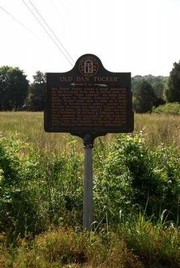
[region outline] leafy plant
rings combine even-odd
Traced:
[[[34,180],[40,177],[37,158],[36,160],[35,154],[33,155],[31,150],[28,144],[21,142],[17,135],[8,138],[2,137],[0,139],[0,167],[1,171],[0,190],[1,197],[0,202],[0,230],[3,231],[9,232],[15,236],[20,235],[18,234],[25,235],[30,231],[33,232],[42,230],[43,223],[41,219],[40,215],[38,215],[38,208],[37,203],[34,197]]]
[[[131,210],[137,211],[141,210],[146,212],[146,216],[154,216],[157,220],[163,211],[166,210],[168,219],[176,222],[179,214],[179,203],[180,189],[179,187],[180,183],[179,176],[180,172],[178,151],[172,147],[164,147],[162,145],[154,149],[150,149],[145,146],[144,140],[142,134],[137,135],[118,135],[116,141],[112,144],[109,155],[103,164],[104,170],[95,177],[95,205],[102,218],[106,218],[108,212],[108,220],[118,221],[121,212],[128,214]]]
[[[176,102],[172,103],[167,103],[163,105],[161,105],[153,109],[153,112],[160,114],[167,114],[180,115],[180,103]]]
[[[5,231],[15,238],[19,235],[24,236],[32,234],[36,234],[45,229],[51,224],[63,224],[64,222],[74,224],[77,220],[81,222],[81,217],[77,215],[82,213],[82,196],[81,163],[81,158],[76,155],[74,147],[71,146],[72,150],[65,156],[64,152],[59,156],[51,155],[51,157],[43,156],[33,150],[30,145],[23,142],[17,136],[1,137],[0,142],[0,192],[1,196],[0,203],[0,231]]]

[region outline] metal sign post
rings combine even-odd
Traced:
[[[93,218],[93,170],[92,149],[93,147],[91,137],[88,133],[84,137],[84,189],[83,208],[83,228],[87,230],[90,230],[92,226]]]

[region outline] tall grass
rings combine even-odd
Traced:
[[[135,255],[141,256],[141,260],[145,265],[145,267],[179,267],[180,261],[180,255],[179,251],[180,243],[180,230],[174,227],[172,223],[168,228],[164,219],[164,212],[163,212],[158,222],[154,226],[151,219],[145,219],[145,216],[139,212],[139,215],[134,217],[133,214],[131,218],[132,219],[123,221],[120,225],[120,233],[124,235],[125,240],[128,246],[128,248],[132,248]]]
[[[139,114],[135,115],[135,131],[137,132],[142,131],[144,134],[145,139],[147,146],[155,146],[155,147],[161,144],[163,144],[166,146],[173,145],[179,148],[180,146],[180,116],[178,115],[169,115],[159,114],[161,115],[153,114]]]
[[[76,150],[81,152],[83,147],[83,143],[81,139],[73,136],[67,133],[45,133],[43,125],[43,113],[39,112],[34,113],[32,112],[0,112],[0,131],[5,135],[10,132],[15,133],[15,132],[19,133],[25,141],[32,143],[34,147],[40,151],[48,153],[54,153],[59,154],[63,150],[68,150],[69,146],[69,142],[76,140]],[[173,145],[180,148],[180,116],[171,115],[145,114],[135,114],[134,133],[143,132],[147,146],[156,146],[161,144],[168,145]],[[99,139],[107,144],[114,140],[115,134],[109,134]],[[98,138],[94,143],[98,142]]]
[[[74,137],[67,133],[66,134],[62,133],[48,133],[44,131],[43,114],[44,113],[38,112],[0,112],[0,130],[4,136],[8,133],[18,133],[22,138],[24,140],[31,144],[39,151],[47,153],[53,153],[58,154],[65,150],[68,150],[69,145],[74,139]]]

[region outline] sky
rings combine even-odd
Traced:
[[[173,62],[179,62],[180,58],[180,0],[0,0],[0,30],[1,34],[0,43],[0,66],[9,65],[7,66],[18,67],[23,70],[29,80],[32,81],[36,71],[47,72],[66,72],[72,69],[77,59],[84,54],[89,53],[93,54],[100,58],[104,67],[109,71],[114,72],[131,72],[131,76],[140,75],[156,75],[168,76],[173,67]]]

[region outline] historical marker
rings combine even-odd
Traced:
[[[108,133],[123,133],[132,132],[134,124],[132,108],[131,79],[130,73],[115,73],[107,71],[103,66],[99,58],[91,54],[87,54],[80,57],[71,71],[64,73],[47,73],[47,102],[45,113],[45,130],[48,132],[68,132],[83,138],[87,134],[91,135],[93,139],[98,136],[104,135]]]
[[[108,133],[125,133],[132,132],[134,127],[134,115],[132,110],[131,73],[115,73],[107,71],[103,66],[99,58],[94,55],[87,54],[80,57],[71,71],[64,73],[47,73],[47,83],[46,106],[44,114],[44,127],[46,132],[67,132],[83,138],[85,151],[84,180],[83,218],[83,225],[84,229],[91,229],[93,218],[92,206],[93,202],[92,148],[94,139],[98,136],[104,135]]]

